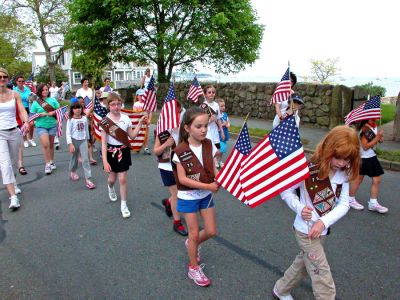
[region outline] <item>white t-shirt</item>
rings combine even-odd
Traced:
[[[57,99],[58,97],[58,93],[59,89],[56,85],[56,87],[51,87],[49,88],[50,96],[51,97]]]
[[[117,122],[111,118],[111,114],[109,112],[106,117],[108,117],[117,125],[123,130],[127,132],[128,130],[128,128],[132,128],[132,124],[130,118],[126,115],[122,113],[120,114],[120,118]],[[115,139],[111,136],[107,134],[107,143],[112,145],[119,146],[124,144]],[[102,127],[101,130],[103,130]]]
[[[144,102],[136,101],[135,103],[134,101],[133,108],[135,110],[143,110],[144,104]]]
[[[220,143],[219,132],[219,128],[216,122],[214,121],[210,121],[208,126],[207,137],[208,138],[215,144]],[[217,114],[216,119],[219,120],[222,116],[221,112],[220,111],[219,105],[218,103],[214,101],[210,102],[205,101],[204,103],[205,103],[213,109]]]
[[[200,189],[196,189],[194,190],[190,190],[184,191],[178,190],[178,198],[184,200],[198,200],[204,198],[213,192],[206,190]],[[198,146],[189,145],[190,148],[203,166],[202,148],[202,145]],[[217,148],[212,143],[212,156],[214,157],[217,151]],[[178,163],[180,163],[178,156],[175,154],[173,158],[173,162]]]
[[[360,149],[361,158],[370,158],[376,156],[376,154],[373,148],[373,147],[366,150],[365,151],[361,144]],[[377,127],[373,128],[373,127],[367,125],[375,134],[376,136],[378,129]],[[361,135],[361,130],[359,134]]]
[[[76,140],[84,140],[89,138],[88,122],[86,116],[82,116],[82,117],[78,119],[74,118],[70,119],[67,120],[66,137],[67,144],[71,144],[72,142],[72,138]]]
[[[284,116],[285,118],[285,115],[288,109],[289,105],[289,101],[287,100],[280,102],[280,111],[283,117]],[[279,118],[277,114],[276,114],[273,121],[273,128],[274,128],[279,125],[281,120]],[[300,118],[299,121],[300,123]],[[297,121],[296,122],[297,124]]]
[[[87,97],[91,100],[93,96],[93,92],[91,88],[89,88],[86,90],[83,89],[83,88],[79,88],[81,89],[78,89],[75,96],[78,97],[82,97],[84,99],[86,97]]]
[[[161,169],[168,171],[172,171],[172,164],[169,162],[159,162],[158,164],[158,168]],[[179,138],[179,129],[177,128],[173,128],[175,129],[169,130],[169,131],[172,136],[174,140],[176,145],[178,144]]]

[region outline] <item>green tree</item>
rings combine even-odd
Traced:
[[[321,83],[327,83],[328,79],[333,76],[337,75],[340,70],[338,66],[339,62],[339,58],[329,58],[325,60],[323,60],[311,59],[311,72],[315,80],[319,81]]]
[[[63,37],[67,29],[69,22],[69,18],[68,11],[66,7],[69,1],[63,0],[5,0],[4,2],[14,14],[14,16],[19,18],[23,23],[32,25],[37,34],[36,38],[40,40],[44,48],[46,57],[46,64],[47,64],[51,81],[56,81],[55,67],[59,58],[62,53],[62,49],[64,45],[63,41]],[[57,55],[51,55],[55,53]]]
[[[105,0],[101,1],[85,0],[72,0],[69,7],[72,25],[66,37],[67,44],[74,49],[89,53],[103,65],[108,65],[111,61],[136,62],[141,64],[152,63],[157,64],[158,82],[170,81],[174,66],[184,69],[194,69],[194,62],[200,62],[204,65],[213,66],[217,72],[225,74],[242,70],[247,64],[251,64],[257,59],[264,28],[257,21],[256,13],[252,8],[249,0],[204,1],[194,0],[173,0],[151,1],[146,0],[128,1]]]
[[[369,82],[367,83],[362,85],[356,86],[359,87],[366,89],[371,96],[380,95],[378,96],[384,97],[386,94],[386,88],[383,87],[378,85],[374,85],[373,82]]]
[[[38,82],[44,83],[48,83],[52,81],[50,77],[49,70],[50,69],[46,66],[42,66],[44,67],[39,68],[39,70],[35,76],[35,80]],[[64,70],[62,70],[61,66],[55,64],[54,69],[56,80],[53,81],[56,81],[57,86],[60,86],[62,81],[68,81],[68,77]]]
[[[92,81],[92,86],[96,84],[96,83],[100,85],[102,84],[102,77],[104,74],[105,69],[106,65],[104,65],[100,64],[97,58],[91,56],[90,53],[86,53],[78,55],[74,52],[72,63],[75,68],[82,74],[86,77],[89,77]]]

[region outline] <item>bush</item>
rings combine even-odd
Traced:
[[[47,65],[40,68],[38,73],[36,74],[35,79],[36,82],[46,83],[50,82],[50,78]],[[68,81],[68,77],[64,70],[62,70],[61,66],[57,64],[55,66],[56,83],[57,87],[61,85],[62,81]]]
[[[367,83],[362,85],[358,85],[355,87],[360,87],[367,90],[369,95],[373,96],[380,95],[378,96],[384,97],[386,94],[386,88],[383,87],[378,85],[374,85],[373,82],[369,82]]]

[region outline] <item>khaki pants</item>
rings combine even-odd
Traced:
[[[326,236],[321,236],[321,238],[309,240],[307,235],[295,230],[295,237],[300,247],[301,251],[296,257],[291,266],[285,271],[284,276],[277,281],[276,286],[277,292],[281,295],[289,294],[292,289],[299,285],[302,280],[307,274],[311,277],[313,292],[315,299],[322,300],[334,300],[336,293],[335,285],[331,273],[329,265],[324,252],[323,243],[325,242]]]

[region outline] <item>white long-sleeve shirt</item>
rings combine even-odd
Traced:
[[[335,223],[347,213],[350,207],[349,204],[349,186],[348,177],[344,171],[338,170],[330,180],[333,191],[336,192],[337,184],[342,184],[342,190],[339,198],[336,198],[336,202],[334,207],[330,212],[320,218],[315,209],[312,212],[312,218],[309,222],[310,229],[316,221],[321,220],[325,226],[325,230],[321,233],[326,236],[328,228]],[[305,234],[308,234],[308,224],[301,216],[301,212],[306,205],[309,207],[313,208],[312,202],[304,185],[304,181],[284,191],[279,195],[296,214],[294,225],[295,229]],[[300,187],[300,199],[296,194],[295,189]]]
[[[66,138],[67,144],[71,144],[72,142],[72,138],[76,140],[82,140],[89,139],[89,135],[88,122],[86,116],[82,116],[81,118],[77,119],[76,118],[68,119],[67,123],[66,134]]]

